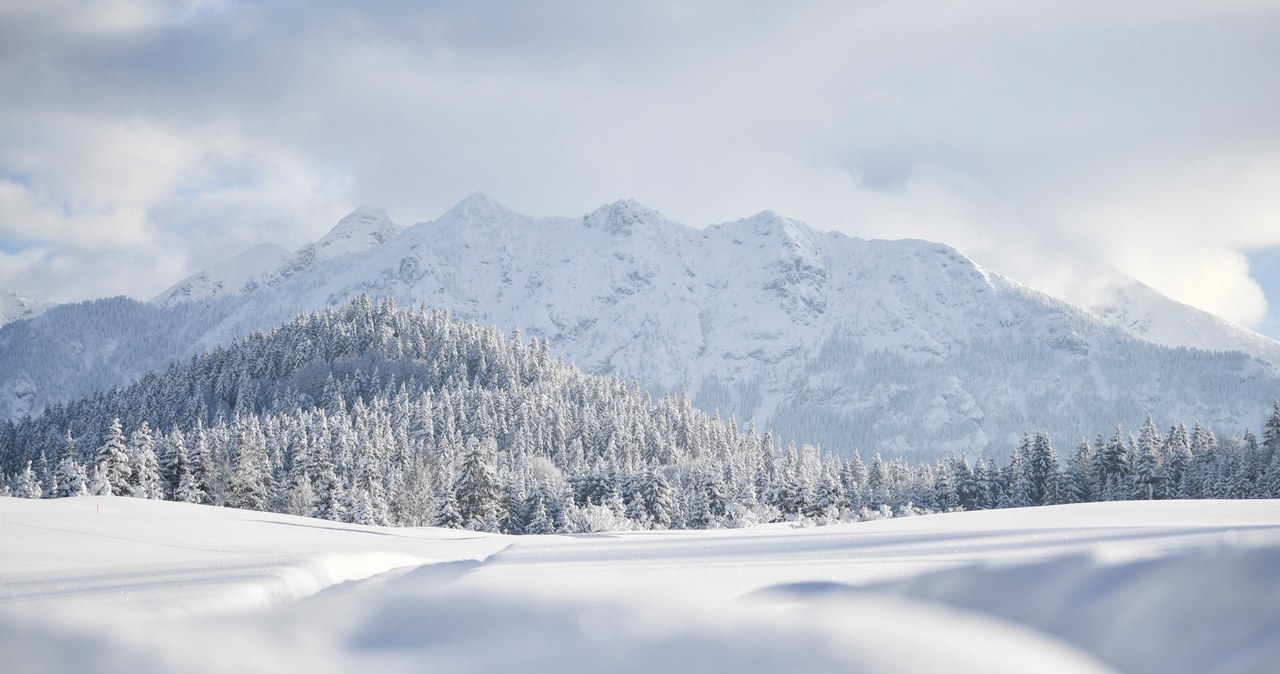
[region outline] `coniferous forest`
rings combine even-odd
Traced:
[[[589,374],[551,357],[548,343],[448,319],[442,311],[406,311],[362,296],[339,309],[307,314],[268,333],[259,333],[144,377],[129,387],[48,408],[40,416],[0,425],[1,491],[29,498],[100,494],[222,505],[367,524],[450,527],[520,534],[638,529],[737,527],[775,521],[826,523],[932,512],[1133,499],[1216,498],[1280,498],[1280,404],[1275,404],[1259,438],[1250,429],[1222,439],[1200,424],[1159,429],[1150,419],[1135,434],[1118,427],[1062,451],[1045,432],[1027,433],[1003,464],[956,455],[911,467],[899,459],[841,457],[812,446],[780,445],[771,433],[696,410],[685,395],[649,396],[637,384]]]

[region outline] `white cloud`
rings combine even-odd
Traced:
[[[340,171],[326,170],[285,147],[225,128],[167,128],[154,122],[81,117],[71,120],[28,120],[23,133],[5,137],[10,171],[33,178],[24,181],[0,179],[0,235],[50,252],[7,265],[6,282],[40,298],[61,301],[118,293],[148,298],[187,273],[266,239],[296,246],[313,237],[313,223],[332,222],[347,210],[346,178]]]

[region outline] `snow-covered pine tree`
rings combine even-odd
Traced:
[[[133,497],[146,499],[161,500],[165,497],[162,479],[155,451],[155,441],[148,423],[144,420],[129,437],[128,452],[131,458],[132,470],[130,481]]]
[[[1035,435],[1030,450],[1030,460],[1027,469],[1029,480],[1029,496],[1032,505],[1051,505],[1059,502],[1059,462],[1048,433],[1039,430]]]
[[[1264,452],[1264,459],[1268,464],[1273,460],[1275,455],[1280,452],[1280,400],[1273,400],[1273,405],[1271,414],[1264,424],[1263,428],[1262,445]]]
[[[442,494],[442,496],[438,505],[438,510],[433,522],[434,526],[446,528],[465,528],[466,522],[460,514],[458,501],[454,491],[450,489]]]
[[[1280,499],[1280,451],[1276,451],[1273,455],[1267,470],[1266,483],[1266,498]]]
[[[976,488],[975,509],[991,509],[996,507],[999,496],[998,477],[998,471],[990,459],[979,459],[974,471],[974,476]]]
[[[62,452],[56,465],[51,472],[51,486],[48,496],[52,498],[59,498],[88,494],[88,479],[87,474],[78,459],[78,454],[73,436],[69,428],[65,431]]]
[[[841,476],[842,484],[845,490],[845,502],[849,508],[856,512],[865,505],[868,476],[868,469],[856,450],[845,464]]]
[[[185,434],[175,426],[166,434],[161,435],[156,443],[157,459],[165,498],[172,500],[177,500],[174,495],[177,489],[179,481],[179,473],[185,468],[189,473],[190,467],[182,465],[188,461],[185,445]]]
[[[113,495],[111,484],[106,476],[106,472],[99,466],[95,465],[89,473],[89,494],[96,496],[106,496]]]
[[[1165,493],[1168,498],[1188,498],[1185,482],[1186,473],[1192,462],[1189,436],[1185,425],[1179,422],[1174,424],[1165,438],[1162,453],[1166,459],[1165,480]]]
[[[50,497],[58,498],[85,495],[89,493],[89,480],[84,466],[79,462],[75,442],[68,428],[64,438],[64,449],[54,472],[54,487]]]
[[[534,489],[529,495],[524,506],[528,512],[527,519],[524,528],[524,533],[534,535],[555,533],[555,525],[547,510],[546,492],[540,489]]]
[[[44,490],[36,476],[32,466],[32,462],[29,461],[24,468],[16,477],[11,488],[11,493],[16,497],[30,499],[39,499],[44,497]]]
[[[265,439],[260,425],[256,417],[243,417],[237,416],[232,423],[235,442],[234,467],[231,473],[228,506],[251,510],[265,510],[272,493],[273,482],[268,459]]]
[[[290,459],[289,467],[282,486],[283,496],[281,511],[288,514],[299,516],[309,516],[312,511],[312,505],[317,498],[308,469],[311,463],[308,435],[299,431]]]
[[[352,483],[353,503],[358,503],[359,507],[351,516],[351,521],[360,524],[387,525],[389,509],[380,458],[371,445],[365,443],[355,457],[356,468]]]
[[[1102,500],[1111,501],[1126,499],[1129,494],[1130,461],[1128,448],[1122,427],[1117,425],[1111,439],[1098,449],[1095,460],[1096,464],[1095,472],[1098,477],[1098,486]]]
[[[1024,433],[1018,445],[1011,454],[1009,463],[1001,473],[1001,495],[998,501],[998,507],[1004,508],[1025,507],[1032,505],[1032,487],[1030,475],[1031,451],[1031,440],[1029,434]]]
[[[487,530],[498,521],[500,515],[501,493],[496,474],[496,443],[492,437],[481,439],[473,435],[468,441],[454,486],[459,518],[464,528],[482,531]]]
[[[54,473],[53,466],[51,466],[45,451],[41,449],[33,466],[33,471],[41,492],[40,498],[46,498],[51,496],[54,485]]]
[[[1092,479],[1094,460],[1094,449],[1086,439],[1082,439],[1071,458],[1064,473],[1064,483],[1061,491],[1064,503],[1083,503],[1092,501],[1095,497],[1094,483]]]
[[[1152,500],[1164,497],[1164,478],[1160,460],[1161,450],[1164,440],[1149,415],[1141,428],[1137,446],[1137,454],[1134,460],[1134,473],[1133,477],[1134,487],[1132,497],[1141,500]]]
[[[865,500],[868,507],[877,510],[881,505],[885,505],[889,501],[890,479],[888,468],[878,451],[873,457],[868,469],[868,474]]]
[[[662,469],[654,468],[648,468],[645,473],[642,488],[642,497],[649,519],[653,524],[654,528],[663,529],[671,528],[674,524],[677,505],[674,492]]]
[[[840,467],[838,463],[828,459],[822,463],[818,480],[815,486],[813,500],[806,515],[812,519],[826,523],[833,523],[839,520],[841,511],[846,505],[843,487],[840,480]]]
[[[113,419],[102,444],[98,449],[96,455],[96,468],[101,482],[98,486],[105,486],[111,495],[120,496],[132,495],[133,490],[130,479],[132,473],[129,455],[126,448],[124,434],[118,417]],[[95,489],[94,494],[105,493]]]
[[[190,501],[186,498],[180,499],[186,502],[192,502],[206,504],[214,503],[212,491],[217,471],[214,466],[208,443],[208,438],[202,417],[197,417],[194,429],[188,437],[191,441],[188,457],[190,465],[191,481],[191,488],[183,492],[189,498],[197,498],[198,500]]]
[[[959,509],[967,511],[976,509],[978,500],[978,485],[973,467],[965,457],[957,454],[953,454],[949,457],[950,471],[956,496],[956,504]]]
[[[719,527],[725,514],[724,488],[718,471],[715,467],[703,465],[697,472],[697,484],[694,489],[689,526],[699,529],[706,529]]]

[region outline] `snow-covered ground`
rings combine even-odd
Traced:
[[[1111,503],[951,514],[802,529],[780,526],[704,532],[646,532],[584,536],[508,537],[450,530],[365,527],[238,510],[105,497],[34,501],[0,498],[0,647],[5,671],[130,672],[714,671],[981,672],[1270,672],[1280,657],[1280,501]]]

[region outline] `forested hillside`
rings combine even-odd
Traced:
[[[824,522],[936,511],[1139,498],[1280,497],[1280,407],[1275,408],[1260,443],[1250,431],[1219,441],[1208,428],[1175,425],[1164,435],[1149,421],[1135,438],[1117,427],[1108,439],[1084,442],[1062,463],[1046,433],[1025,436],[1003,467],[985,459],[975,465],[959,456],[911,467],[899,459],[843,459],[812,446],[778,448],[772,436],[698,411],[683,394],[653,400],[636,385],[586,373],[551,357],[547,343],[455,321],[441,311],[406,311],[362,297],[339,309],[307,314],[269,333],[260,333],[145,377],[129,387],[48,409],[41,417],[4,425],[0,453],[12,494],[33,497],[97,493],[213,504],[363,523],[446,526],[519,533],[647,528],[737,526],[776,520]]]

